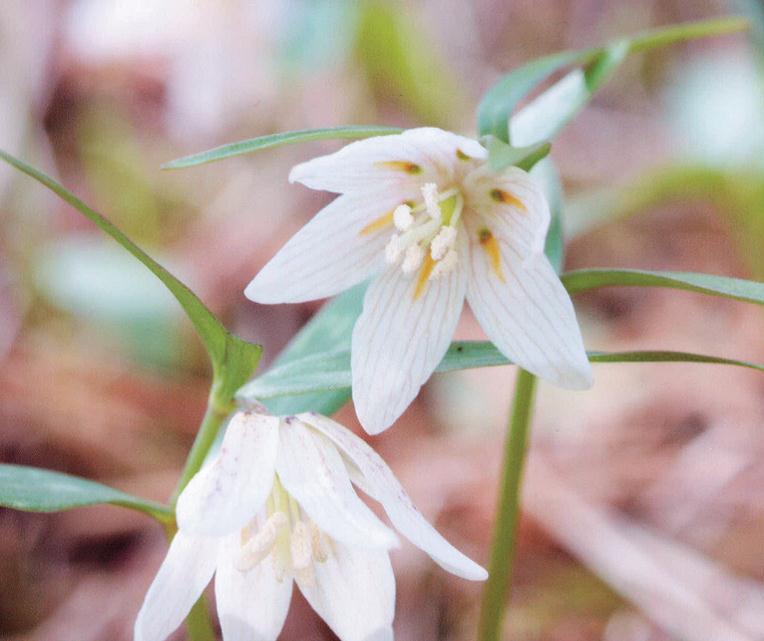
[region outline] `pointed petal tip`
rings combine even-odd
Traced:
[[[269,283],[263,276],[263,270],[267,269],[267,264],[252,280],[247,286],[244,291],[245,297],[251,301],[260,304],[280,304],[285,302],[283,295],[285,283],[283,282]]]
[[[594,384],[592,367],[588,360],[583,360],[574,364],[570,364],[555,380],[550,381],[562,388],[573,391],[584,391],[590,389]]]
[[[290,170],[288,177],[288,182],[293,185],[296,182],[301,182],[300,176],[304,171],[304,163],[296,165]]]

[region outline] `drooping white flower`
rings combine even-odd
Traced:
[[[509,359],[542,378],[567,389],[582,389],[591,386],[592,377],[571,300],[542,250],[550,220],[549,207],[539,186],[527,173],[513,166],[497,173],[487,166],[487,152],[477,141],[434,128],[417,128],[395,135],[367,139],[350,144],[339,151],[296,166],[289,177],[309,187],[341,194],[290,240],[248,285],[245,294],[254,301],[264,303],[291,303],[331,296],[372,276],[376,276],[366,293],[363,309],[352,334],[352,372],[353,398],[359,418],[367,431],[375,434],[387,428],[405,410],[446,352],[466,298],[487,336]]]
[[[224,641],[275,641],[283,625],[295,581],[308,602],[343,641],[391,641],[395,588],[388,550],[397,545],[397,536],[379,520],[353,490],[353,483],[381,504],[394,527],[448,571],[471,580],[485,580],[487,572],[448,543],[416,509],[386,464],[366,443],[334,421],[312,413],[283,418],[242,411],[232,418],[216,459],[196,475],[178,499],[177,516],[179,530],[147,594],[135,624],[135,641],[162,641],[178,627],[215,574],[215,595]]]

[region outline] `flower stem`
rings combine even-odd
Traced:
[[[216,389],[214,385],[209,396],[207,408],[201,424],[172,497],[171,504],[174,508],[177,501],[178,496],[201,467],[217,435],[222,424],[233,409],[233,404],[230,400],[224,403],[220,402],[216,394]]]
[[[202,595],[192,608],[186,619],[186,627],[189,641],[216,641],[216,636],[209,613],[209,606],[204,595]]]
[[[495,527],[493,534],[488,578],[483,592],[477,640],[482,641],[499,641],[502,636],[501,632],[509,593],[515,553],[522,478],[536,386],[536,377],[521,369],[518,374],[506,441]]]

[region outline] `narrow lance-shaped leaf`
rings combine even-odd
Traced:
[[[113,504],[143,512],[162,522],[170,522],[174,516],[168,507],[158,503],[133,496],[102,484],[75,476],[43,469],[9,464],[0,464],[0,506],[31,512],[52,512],[99,504]]]
[[[505,75],[486,93],[478,108],[478,128],[480,135],[493,135],[507,143],[512,142],[510,134],[515,135],[514,125],[510,133],[509,118],[519,102],[548,77],[560,70],[571,65],[588,66],[584,74],[574,72],[563,86],[568,90],[561,92],[565,99],[553,101],[543,100],[543,95],[535,101],[547,110],[543,118],[532,118],[528,112],[525,116],[539,127],[537,132],[527,132],[517,144],[526,145],[551,137],[579,111],[618,66],[628,53],[635,53],[692,39],[725,34],[745,29],[749,25],[745,20],[733,17],[689,23],[651,30],[631,37],[623,38],[603,47],[557,53],[531,62]]]
[[[299,371],[302,362],[318,353],[341,351],[346,353],[350,348],[351,334],[354,323],[361,311],[366,284],[360,284],[339,296],[325,306],[293,339],[281,353],[271,370],[285,368],[289,371]],[[332,391],[323,390],[315,394],[307,394],[297,397],[282,397],[260,398],[258,394],[251,393],[251,389],[258,384],[259,378],[244,386],[236,396],[241,400],[261,400],[272,413],[281,415],[298,413],[305,411],[314,411],[325,414],[332,414],[348,401],[350,397],[349,386]]]
[[[358,139],[400,133],[401,129],[392,127],[371,125],[353,125],[339,127],[299,130],[266,135],[242,141],[235,142],[174,160],[162,165],[162,169],[181,169],[209,163],[233,157],[288,144],[321,140],[342,139]]]
[[[567,290],[572,294],[603,287],[619,286],[636,287],[664,287],[685,290],[747,302],[764,305],[764,283],[729,277],[707,274],[687,272],[653,271],[630,269],[583,269],[564,273],[561,278]]]
[[[247,385],[239,394],[251,400],[257,399],[269,406],[275,402],[300,404],[305,397],[323,393],[349,396],[351,384],[350,353],[347,349],[336,352],[310,355],[273,368]],[[588,352],[589,360],[593,363],[683,362],[730,365],[752,369],[764,372],[764,365],[757,364],[741,360],[676,351],[649,350],[645,351],[607,352]],[[463,341],[453,343],[435,371],[441,372],[512,364],[491,342]],[[332,405],[329,409],[338,409]]]
[[[117,227],[53,179],[37,169],[1,150],[0,158],[45,186],[77,210],[117,242],[157,276],[181,305],[197,331],[209,354],[214,369],[216,392],[220,398],[230,398],[234,392],[254,371],[262,351],[260,346],[246,342],[230,334],[204,304],[188,287],[140,248]]]

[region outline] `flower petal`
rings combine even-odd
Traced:
[[[392,623],[394,617],[395,595],[395,583],[388,553],[383,550],[371,550],[354,547],[334,542],[331,553],[326,561],[313,564],[313,580],[297,579],[298,586],[308,602],[342,641],[393,641]]]
[[[440,278],[426,283],[423,294],[415,299],[414,293],[418,280],[402,274],[399,267],[393,266],[372,282],[365,295],[362,313],[356,322],[352,336],[351,362],[353,399],[357,415],[365,430],[371,434],[376,434],[386,429],[402,414],[418,393],[446,352],[462,311],[466,287],[466,273],[463,256],[454,269]]]
[[[205,534],[225,534],[240,528],[253,518],[265,501],[272,487],[279,434],[279,418],[251,412],[239,412],[230,421],[217,458],[194,477],[179,497],[176,511],[179,528],[184,531]]]
[[[350,482],[344,462],[333,443],[291,416],[284,420],[281,429],[281,446],[277,460],[277,472],[284,487],[297,501],[302,508],[318,527],[333,539],[363,547],[381,547],[385,549],[399,545],[395,534],[378,519],[356,494]]]
[[[167,554],[157,574],[146,595],[134,625],[134,641],[163,641],[180,625],[211,579],[215,570],[220,543],[220,539],[208,537],[197,537],[178,532],[173,539]]]
[[[235,567],[237,556],[240,552],[239,533],[235,533],[228,538],[221,552],[215,580],[215,589],[217,609],[224,641],[275,641],[282,629],[288,610],[292,592],[292,579],[288,577],[278,580],[275,574],[271,558],[266,558],[248,571],[242,571]]]
[[[298,415],[299,419],[323,433],[335,443],[360,473],[358,485],[362,490],[381,503],[395,528],[415,545],[421,549],[446,570],[460,577],[471,580],[483,580],[488,577],[486,571],[480,566],[456,549],[435,530],[417,509],[386,463],[367,443],[343,426],[328,418],[314,413]]]
[[[543,251],[546,237],[550,222],[550,212],[546,198],[538,182],[526,172],[516,167],[510,167],[498,173],[492,171],[487,164],[483,164],[464,179],[464,191],[469,210],[464,212],[464,220],[468,222],[480,217],[487,223],[495,221],[502,226],[504,241],[510,243],[523,253],[537,253]]]
[[[364,280],[384,266],[384,247],[394,231],[391,212],[407,199],[407,195],[391,190],[384,192],[376,190],[371,193],[340,196],[322,210],[288,242],[263,268],[245,289],[245,294],[250,300],[266,304],[299,302],[332,296]],[[389,213],[389,223],[383,219]]]
[[[481,159],[487,158],[487,152],[477,141],[436,128],[426,127],[407,130],[401,134],[369,138],[352,143],[332,154],[319,157],[294,167],[289,177],[290,182],[299,182],[313,189],[341,193],[387,189],[409,194],[405,198],[419,196],[419,186],[429,181],[444,185],[452,182],[462,168],[462,162],[466,167],[470,158]]]
[[[473,217],[466,223],[472,245],[470,253],[467,299],[474,314],[488,337],[504,355],[523,368],[554,384],[567,389],[586,389],[592,385],[592,374],[570,297],[542,250],[536,252],[524,241],[518,241],[517,230],[514,216],[483,216],[482,221]]]

